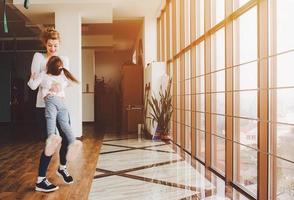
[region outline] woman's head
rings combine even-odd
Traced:
[[[63,70],[65,77],[72,81],[78,83],[78,81],[68,70],[63,67],[63,63],[59,56],[51,56],[47,63],[47,74],[55,75],[56,76],[60,75]]]
[[[58,48],[59,50],[60,36],[58,31],[56,31],[53,27],[49,27],[45,29],[42,34],[42,41],[45,47],[46,47],[47,53],[49,57],[57,54]]]

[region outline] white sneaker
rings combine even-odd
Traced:
[[[52,156],[56,150],[58,146],[61,142],[62,138],[58,135],[54,134],[50,134],[46,141],[45,151],[45,155],[48,156]]]
[[[75,160],[78,154],[81,150],[82,146],[82,142],[79,140],[75,140],[73,143],[68,146],[68,150],[67,152],[66,159],[67,161],[71,161]]]

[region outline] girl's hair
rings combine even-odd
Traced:
[[[55,75],[56,76],[60,75],[62,71],[63,71],[66,78],[74,82],[78,83],[78,81],[68,70],[63,67],[63,63],[59,56],[51,56],[47,63],[47,74]]]
[[[60,35],[58,31],[54,29],[56,28],[52,27],[47,27],[42,33],[41,38],[44,45],[46,45],[48,40],[50,39],[55,40],[60,40]]]

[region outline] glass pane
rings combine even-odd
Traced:
[[[200,94],[198,93],[204,93],[205,91],[205,77],[203,76],[199,76],[201,77],[197,77],[196,80],[196,93]]]
[[[257,91],[242,91],[240,92],[234,92],[234,116],[246,117],[248,118],[257,119]]]
[[[212,17],[211,24],[213,26],[217,24],[224,19],[225,15],[225,0],[211,0],[211,13]]]
[[[205,73],[204,66],[204,42],[201,42],[196,48],[196,76],[203,75]]]
[[[204,18],[205,20],[204,15],[204,0],[196,0],[196,11],[195,9],[196,13],[196,38],[197,38],[204,34]]]
[[[212,115],[211,119],[212,127],[212,133],[219,136],[225,137],[225,116],[217,115]]]
[[[225,139],[212,135],[211,141],[212,149],[212,166],[215,170],[224,175],[225,173]]]
[[[294,200],[294,163],[288,162],[284,160],[272,156],[270,157],[271,165],[271,178],[276,184],[276,192],[275,194],[271,193],[275,196],[270,198],[273,199]],[[270,187],[271,189],[274,187]]]
[[[294,7],[294,1],[292,0],[276,0],[276,11],[277,19],[276,23],[277,29],[276,27],[277,35],[277,53],[278,53],[292,49],[294,49],[294,40],[289,38],[293,38],[294,33],[294,29],[292,25],[293,24],[294,12],[293,13]]]
[[[198,131],[197,129],[196,134],[196,157],[201,160],[204,161],[205,161],[205,133],[201,131]]]
[[[272,144],[271,153],[277,156],[281,157],[290,161],[294,162],[294,136],[294,125],[288,125],[272,123],[270,125],[270,130],[272,138]]]
[[[272,75],[276,76],[276,85],[273,81],[275,80],[271,80],[271,87],[293,87],[294,85],[294,78],[293,80],[294,69],[293,65],[294,61],[294,52],[290,52],[290,53],[283,54],[276,57],[276,66],[271,73],[272,73]]]
[[[205,104],[204,100],[205,98],[205,94],[199,94],[197,95],[196,96],[196,111],[200,111],[205,112]]]
[[[211,104],[212,112],[212,113],[223,114],[225,114],[225,93],[214,93],[211,95],[212,101],[212,106]]]
[[[256,7],[254,7],[242,15],[237,19],[234,22],[234,65],[236,65],[257,59],[257,11]]]
[[[178,53],[180,50],[180,0],[176,0],[176,52]]]
[[[211,74],[211,80],[212,84],[211,89],[212,92],[216,92],[225,91],[225,70],[220,71],[216,72],[215,72]]]
[[[234,141],[238,142],[247,146],[257,149],[257,121],[255,120],[251,120],[235,118],[234,121]]]
[[[211,71],[222,69],[225,67],[225,32],[223,27],[222,29],[218,30],[211,38],[211,49],[212,47],[211,54],[212,59],[211,62]]]
[[[254,63],[250,63],[234,67],[234,89],[237,90],[256,89],[257,87],[258,78],[257,77],[257,62],[252,62]]]
[[[184,16],[185,24],[185,47],[189,45],[190,43],[190,0],[184,0],[184,12],[185,18]]]
[[[235,0],[233,1],[234,5],[234,10],[236,10],[241,7],[246,3],[250,1],[248,0]]]
[[[186,116],[184,117],[186,117],[185,121],[186,119],[185,134],[185,149],[189,152],[191,153],[191,119],[190,115],[191,117],[191,112],[186,112]]]
[[[242,186],[247,190],[251,192],[255,195],[257,194],[257,151],[252,149],[235,143],[234,146],[234,176],[234,182],[241,185]]]
[[[272,90],[271,89],[270,94],[275,96],[276,98],[276,104],[274,101],[273,103],[275,107],[276,113],[275,115],[276,121],[286,123],[294,124],[294,88],[289,88],[291,89],[282,89]]]

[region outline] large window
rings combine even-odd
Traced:
[[[270,135],[270,174],[271,186],[270,195],[271,199],[284,199],[289,200],[294,198],[294,132],[294,80],[292,74],[294,74],[294,40],[292,39],[294,31],[291,18],[293,19],[294,15],[293,11],[294,7],[294,1],[288,0],[278,1],[280,0],[271,0],[269,6],[270,14],[269,20],[271,29],[269,51],[271,56],[269,65],[270,65],[269,75],[270,119],[269,127]]]
[[[174,141],[193,156],[215,171],[220,177],[224,178],[253,198],[274,200],[283,199],[294,199],[294,125],[294,38],[294,29],[292,23],[294,16],[294,0],[234,0],[230,1],[222,0],[170,0],[158,19],[160,31],[158,42],[160,60],[164,60],[170,67],[170,75],[174,77],[174,116],[173,121]],[[169,28],[170,33],[162,29],[163,26]],[[165,52],[170,52],[168,59]],[[168,8],[170,14],[165,14]]]

